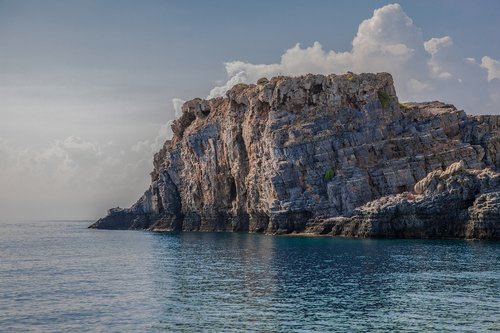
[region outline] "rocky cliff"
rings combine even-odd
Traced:
[[[276,233],[300,232],[358,237],[421,237],[500,238],[499,170],[500,166],[500,116],[470,116],[450,105],[438,102],[399,104],[391,75],[386,73],[356,75],[348,73],[343,75],[262,78],[254,85],[238,84],[226,93],[227,97],[208,100],[196,99],[186,102],[182,108],[182,116],[172,124],[173,136],[154,157],[151,186],[130,209],[110,209],[108,215],[90,226],[96,228],[168,230],[237,231]]]
[[[453,164],[444,171],[439,170],[433,171],[415,185],[414,192],[406,192],[377,199],[357,208],[352,217],[343,217],[319,218],[310,220],[306,227],[305,233],[339,236],[358,237],[436,238],[446,237],[476,239],[500,239],[500,174],[489,169],[475,170],[467,169],[464,162],[460,161]]]

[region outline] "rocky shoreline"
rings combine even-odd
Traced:
[[[151,186],[131,208],[115,208],[89,227],[108,229],[145,229],[159,231],[242,231],[276,234],[310,234],[352,237],[500,239],[500,116],[469,116],[452,105],[436,102],[399,104],[390,73],[356,75],[349,72],[344,75],[310,75],[261,79],[254,85],[239,84],[227,92],[226,96],[209,100],[195,99],[184,103],[182,116],[171,125],[174,135],[155,156]]]
[[[466,169],[464,161],[460,161],[451,165],[444,171],[439,170],[432,172],[416,184],[414,191],[385,197],[372,201],[356,209],[354,215],[350,217],[336,217],[324,219],[316,219],[309,222],[305,229],[305,233],[347,237],[410,238],[455,238],[478,239],[498,239],[500,235],[500,174],[489,169],[478,170]]]

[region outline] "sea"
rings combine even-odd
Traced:
[[[291,236],[276,236],[242,233],[158,233],[142,231],[115,231],[86,229],[92,221],[32,221],[16,222],[2,221],[0,225],[0,332],[393,332],[500,332],[500,242],[452,240],[371,240]]]

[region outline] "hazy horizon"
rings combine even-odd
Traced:
[[[0,171],[0,220],[95,219],[105,214],[108,208],[133,204],[148,187],[153,154],[170,134],[168,123],[174,119],[183,100],[221,95],[236,82],[254,83],[259,77],[281,74],[296,75],[308,73],[389,72],[393,75],[399,98],[403,101],[440,100],[451,103],[471,114],[500,114],[500,45],[498,41],[500,1],[467,2],[463,1],[399,1],[397,5],[389,1],[332,2],[328,1],[300,2],[268,2],[236,3],[229,1],[202,2],[128,1],[20,1],[0,0]]]

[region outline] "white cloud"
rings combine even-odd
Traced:
[[[432,55],[434,55],[438,53],[441,48],[446,47],[453,45],[453,40],[448,36],[444,36],[446,37],[438,38],[432,38],[424,43],[424,47],[427,52]]]
[[[491,81],[495,79],[500,79],[500,62],[488,56],[484,56],[482,59],[480,67],[483,68],[487,70],[488,77],[487,75],[488,82],[489,81]]]
[[[226,63],[226,70],[230,78],[226,83],[220,86],[215,87],[209,92],[208,98],[212,98],[224,95],[226,91],[230,89],[233,86],[240,83],[250,82],[254,81],[253,77],[249,77],[246,71],[252,72],[253,66],[260,66],[256,65],[246,64],[240,61],[236,62]],[[240,64],[247,68],[240,71],[234,74],[234,69],[238,67]],[[259,73],[259,71],[253,70],[253,72]]]
[[[468,57],[464,59],[470,64],[474,64],[472,65],[476,64],[476,59],[472,57]]]
[[[136,153],[140,153],[151,158],[158,150],[162,148],[166,140],[171,138],[173,133],[171,129],[171,125],[174,119],[178,118],[182,113],[181,108],[185,101],[175,97],[172,101],[172,105],[175,112],[175,118],[170,120],[166,123],[160,126],[155,138],[151,140],[141,140],[137,142],[130,147],[131,150]]]
[[[183,100],[178,98],[174,98],[173,100],[172,98],[172,102],[175,113],[175,118],[177,118],[181,116],[182,112],[181,107],[182,109],[182,105],[186,102]]]
[[[149,149],[151,145],[148,140],[142,140],[144,141],[139,141],[130,147],[132,151],[137,153],[146,150],[144,149]]]
[[[263,64],[254,64],[237,61],[229,62],[225,63],[227,73],[229,77],[228,81],[222,85],[213,88],[208,97],[211,98],[224,95],[226,91],[236,84],[241,83],[253,83],[262,77],[268,77],[285,74],[290,75],[301,75],[311,73],[338,72],[345,71],[351,66],[351,58],[349,53],[337,53],[333,51],[325,52],[319,42],[315,42],[311,47],[303,48],[298,44],[286,51],[281,57],[280,63],[267,65]]]
[[[422,52],[422,34],[419,28],[414,25],[412,20],[403,11],[399,4],[391,4],[375,10],[371,18],[363,21],[359,26],[357,34],[354,38],[352,44],[353,47],[351,52],[353,60],[353,64],[352,69],[357,72],[362,71],[391,71],[407,63]]]
[[[101,143],[86,141],[78,137],[70,136],[63,140],[56,141],[42,149],[16,147],[13,143],[0,139],[0,183],[2,187],[0,194],[0,209],[3,218],[22,216],[26,218],[75,217],[100,217],[109,207],[111,199],[116,204],[130,205],[147,187],[147,173],[152,167],[151,156],[139,153],[128,153],[121,156],[119,147],[112,143]]]
[[[150,145],[151,152],[151,156],[159,150],[164,144],[166,140],[171,138],[173,134],[171,128],[172,122],[182,114],[181,108],[185,101],[177,98],[172,99],[172,103],[175,113],[175,118],[170,120],[165,124],[162,125],[153,141]]]
[[[408,90],[413,91],[417,93],[421,93],[425,91],[425,90],[429,88],[429,85],[421,82],[417,80],[412,78],[407,83]]]
[[[361,22],[357,33],[352,42],[352,49],[347,52],[338,52],[334,50],[324,50],[320,42],[314,42],[312,46],[304,48],[297,44],[284,52],[279,63],[269,64],[255,64],[239,61],[233,61],[225,63],[228,81],[212,89],[208,97],[221,96],[236,83],[254,83],[261,77],[269,77],[277,75],[298,75],[310,73],[343,73],[349,70],[356,72],[388,72],[393,75],[398,95],[401,100],[423,101],[428,100],[440,100],[454,104],[458,107],[463,108],[470,114],[485,113],[499,114],[500,110],[495,102],[498,98],[500,88],[494,79],[500,77],[500,66],[498,61],[489,57],[483,57],[480,67],[474,58],[462,57],[451,36],[437,37],[424,41],[422,31],[404,11],[399,4],[391,4],[375,10],[372,17]],[[487,78],[484,74],[485,68],[487,72]]]
[[[451,46],[453,46],[453,41],[450,36],[446,36],[441,38],[432,38],[424,43],[424,48],[431,56],[428,62],[429,67],[432,73],[437,78],[447,80],[452,78],[454,76],[448,72],[443,70],[442,65],[447,63],[449,61],[450,55],[449,51]]]

